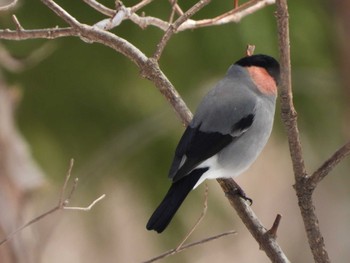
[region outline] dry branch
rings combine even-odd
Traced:
[[[261,250],[263,250],[273,263],[285,263],[290,262],[286,256],[277,242],[275,237],[269,234],[268,230],[264,227],[251,208],[240,196],[236,194],[238,186],[233,179],[217,179],[224,192],[226,196],[249,231],[258,243]]]
[[[103,14],[110,17],[114,15],[115,14],[115,10],[109,8],[94,0],[83,0],[85,3],[94,9],[102,14]]]
[[[209,185],[205,184],[205,192],[204,199],[203,208],[202,212],[200,216],[194,225],[189,232],[182,241],[177,247],[175,250],[175,251],[179,251],[187,240],[192,234],[194,231],[198,226],[205,216],[207,211],[208,205],[208,186]]]
[[[282,119],[287,132],[291,157],[293,165],[295,180],[295,188],[298,199],[299,206],[303,220],[311,251],[316,262],[328,263],[330,261],[319,225],[319,222],[315,211],[315,207],[313,203],[312,196],[314,190],[323,177],[327,175],[331,169],[345,157],[350,151],[350,142],[339,150],[314,173],[311,177],[307,175],[303,158],[297,122],[297,114],[294,108],[292,95],[291,74],[290,51],[288,8],[286,0],[277,0],[277,13],[278,35],[280,51],[281,75],[281,103]]]
[[[274,222],[272,226],[268,231],[268,234],[272,236],[275,240],[277,237],[277,232],[282,216],[279,214],[277,214],[277,215]]]
[[[316,170],[310,178],[310,184],[315,188],[319,182],[325,178],[334,167],[350,154],[350,142],[348,142],[334,153],[330,158],[323,163],[321,167]]]
[[[74,164],[74,160],[72,158],[65,178],[65,180],[61,190],[57,205],[56,206],[41,214],[15,230],[8,235],[2,240],[0,242],[0,246],[11,240],[15,236],[24,229],[38,222],[49,215],[50,215],[59,210],[71,210],[86,211],[90,211],[94,205],[105,197],[105,194],[104,194],[93,201],[89,206],[85,207],[69,207],[68,204],[72,196],[76,189],[78,180],[75,180],[67,198],[65,198],[69,180],[71,176],[71,172]]]
[[[171,37],[184,22],[186,21],[205,6],[210,3],[211,0],[201,0],[193,6],[176,20],[173,24],[170,25],[166,32],[163,36],[160,42],[157,46],[157,48],[153,56],[154,60],[159,60],[160,57],[167,43]]]
[[[236,231],[232,231],[234,230],[226,232],[213,236],[188,244],[184,245],[181,248],[177,249],[179,248],[172,249],[158,256],[143,262],[141,263],[149,263],[154,262],[156,261],[172,255],[175,253],[177,253],[189,248],[206,243],[220,238],[226,236],[234,234],[236,234]]]

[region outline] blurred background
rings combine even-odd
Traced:
[[[75,159],[72,177],[79,177],[79,185],[71,201],[71,206],[85,206],[102,194],[108,195],[89,212],[66,211],[53,214],[20,233],[10,242],[0,247],[0,262],[41,262],[45,263],[68,262],[142,262],[178,245],[202,212],[205,185],[190,194],[166,231],[161,235],[145,230],[145,223],[170,186],[167,174],[174,150],[184,128],[166,100],[150,82],[140,77],[137,67],[120,54],[99,44],[88,44],[74,37],[51,40],[0,41],[0,225],[0,239],[20,225],[56,205],[71,157]],[[312,173],[327,158],[349,139],[350,88],[350,2],[345,0],[300,1],[289,1],[294,99],[308,173]],[[232,63],[243,56],[247,43],[256,45],[256,53],[265,53],[278,58],[277,32],[274,14],[276,6],[270,6],[243,19],[240,23],[181,32],[171,39],[159,61],[162,69],[193,112],[204,94],[221,78]],[[293,177],[286,135],[281,122],[278,104],[272,137],[263,153],[249,171],[236,180],[254,201],[253,209],[266,227],[270,227],[278,213],[283,214],[278,233],[278,240],[291,262],[312,262],[293,186]],[[237,234],[198,246],[166,259],[162,262],[269,262],[229,204],[217,182],[209,181],[209,206],[207,214],[188,242],[195,241],[230,230],[236,230]],[[347,226],[350,219],[349,160],[345,160],[319,185],[314,197],[320,224],[331,259],[335,262],[346,262],[350,257],[350,231]],[[21,0],[16,10],[0,14],[0,27],[15,29],[11,16],[15,12],[23,27],[31,29],[66,25],[39,1]],[[163,32],[153,26],[143,30],[128,20],[112,31],[117,35],[125,38],[138,47],[148,56],[152,55]],[[60,0],[60,4],[81,22],[93,24],[104,18],[81,1],[68,1]],[[214,1],[193,18],[199,19],[216,16],[232,8],[233,1]],[[145,14],[167,19],[170,14],[169,1],[155,1],[142,10]],[[185,10],[197,1],[178,1]],[[104,4],[113,8],[114,0],[103,0]],[[139,1],[124,0],[124,5],[131,6]]]

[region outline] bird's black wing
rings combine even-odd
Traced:
[[[229,144],[239,137],[243,135],[245,131],[247,131],[252,124],[254,119],[254,114],[249,114],[242,118],[231,127],[231,134],[223,134],[219,132],[209,132],[201,131],[200,126],[194,127],[188,126],[180,140],[175,152],[175,155],[169,172],[169,176],[175,182],[187,175],[191,171],[202,162],[216,154]]]

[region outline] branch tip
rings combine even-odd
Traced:
[[[208,194],[209,192],[208,185],[209,184],[205,183],[205,191],[204,196],[203,209],[200,216],[197,220],[193,227],[191,229],[182,241],[177,247],[175,250],[175,252],[178,252],[182,248],[184,243],[185,243],[195,230],[201,222],[205,216],[207,211],[208,205]]]
[[[255,49],[255,45],[248,44],[246,50],[246,56],[252,56],[254,53]]]
[[[272,238],[276,239],[277,237],[277,232],[282,216],[279,214],[277,214],[277,215],[272,226],[266,233],[272,237]]]
[[[344,145],[340,148],[315,171],[310,178],[310,184],[314,187],[316,187],[318,183],[324,179],[331,171],[338,164],[349,155],[350,155],[350,141]]]
[[[21,25],[18,19],[17,19],[16,15],[13,14],[12,17],[12,19],[16,27],[16,30],[19,31],[19,32],[24,30],[24,29]]]
[[[66,210],[72,210],[85,211],[89,211],[100,201],[106,197],[106,194],[104,194],[102,195],[93,201],[89,206],[85,207],[72,207],[64,206],[63,209]]]

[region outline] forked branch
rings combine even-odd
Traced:
[[[102,200],[105,196],[105,193],[93,201],[89,206],[85,207],[72,207],[68,206],[69,202],[75,191],[77,187],[78,182],[77,178],[75,179],[72,187],[67,197],[66,197],[68,185],[74,163],[74,159],[71,159],[70,163],[65,179],[64,183],[61,190],[57,205],[26,223],[12,232],[2,240],[0,242],[0,246],[9,241],[17,234],[24,229],[36,223],[50,215],[59,210],[71,210],[86,211],[90,211],[93,206],[98,202]]]

